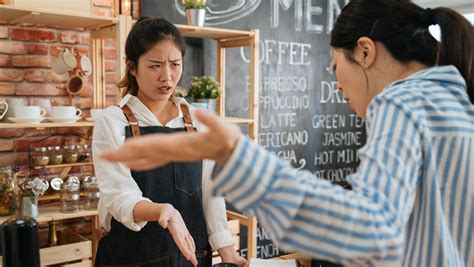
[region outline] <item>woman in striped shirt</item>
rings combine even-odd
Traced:
[[[348,191],[321,179],[306,171],[297,171],[286,162],[259,147],[240,134],[236,126],[223,124],[214,114],[199,111],[197,117],[209,127],[209,132],[146,137],[128,142],[117,152],[103,153],[105,159],[124,162],[134,169],[148,168],[171,161],[207,158],[215,160],[219,165],[214,168],[214,193],[225,197],[243,212],[256,214],[259,222],[281,247],[350,266],[474,266],[474,106],[474,31],[469,22],[456,12],[446,8],[424,9],[406,0],[352,0],[342,11],[336,22],[332,33],[333,63],[340,88],[354,111],[366,120],[367,144],[358,152],[361,162],[357,172],[346,177],[354,190]],[[441,40],[436,40],[428,30],[429,26],[437,24],[441,30]],[[176,144],[185,149],[175,150]]]

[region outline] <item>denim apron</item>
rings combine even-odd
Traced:
[[[185,224],[193,238],[196,246],[196,257],[198,261],[198,266],[211,266],[212,258],[202,204],[202,162],[173,162],[161,167],[146,171],[131,171],[131,175],[145,196],[155,203],[169,203],[180,212]],[[157,221],[150,221],[138,232],[132,231],[119,222],[112,218],[110,231],[99,242],[95,266],[127,266],[184,267],[193,266],[180,252],[168,230],[161,227]],[[144,135],[156,133],[172,133],[193,130],[187,106],[182,107],[185,123],[185,128],[171,128],[158,126],[146,127],[139,127],[130,109],[125,105],[124,111],[131,126],[125,127],[126,139],[139,135]]]

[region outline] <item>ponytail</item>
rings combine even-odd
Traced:
[[[467,92],[472,103],[474,103],[474,29],[467,19],[453,10],[446,8],[424,9],[410,1],[403,0],[352,0],[343,8],[335,23],[331,35],[331,47],[340,48],[348,52],[348,59],[352,60],[352,53],[360,37],[366,36],[383,44],[395,59],[404,63],[415,61],[422,63],[427,66],[444,65],[454,65],[465,79],[467,86]],[[441,42],[437,41],[429,32],[428,27],[434,24],[438,24],[441,30]]]
[[[434,22],[440,26],[441,32],[441,41],[439,44],[437,59],[437,65],[454,65],[460,72],[466,81],[468,94],[472,103],[474,103],[474,28],[466,18],[451,9],[440,7],[431,10]]]
[[[122,89],[122,97],[126,96],[124,95],[130,94],[136,96],[138,95],[138,84],[136,78],[131,73],[131,69],[135,67],[133,63],[129,65],[131,66],[127,66],[126,70],[126,74],[124,76],[116,85],[119,89]]]

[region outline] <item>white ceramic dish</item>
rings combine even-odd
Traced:
[[[85,120],[91,122],[95,122],[95,118],[89,117],[87,118],[85,118]]]
[[[13,122],[16,123],[40,123],[45,118],[21,118],[9,117],[8,119]]]
[[[72,123],[76,122],[82,118],[83,117],[69,118],[60,118],[52,117],[48,117],[47,119],[52,122],[59,123]]]

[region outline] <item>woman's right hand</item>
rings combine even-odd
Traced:
[[[158,221],[158,222],[163,228],[168,229],[172,236],[177,246],[186,259],[190,261],[193,265],[197,266],[197,260],[195,254],[196,250],[194,241],[185,224],[178,210],[177,210],[170,204],[164,204],[162,207]]]

